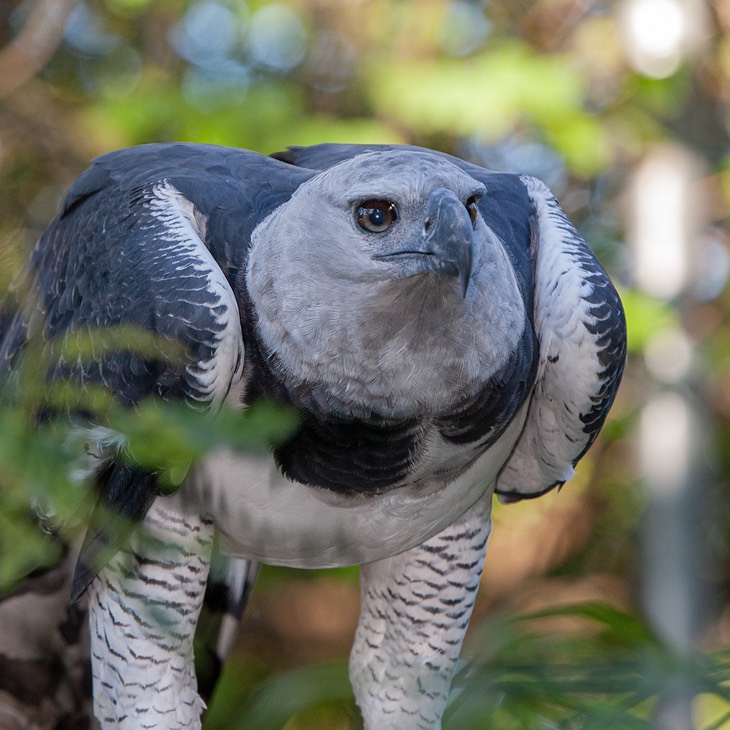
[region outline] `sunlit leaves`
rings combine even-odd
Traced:
[[[441,58],[428,62],[420,61],[375,69],[376,81],[370,88],[371,102],[375,108],[409,126],[431,133],[476,136],[486,142],[495,142],[526,124],[539,127],[575,170],[583,174],[600,170],[609,160],[608,140],[600,123],[583,108],[583,92],[581,77],[559,56],[545,57],[532,52],[523,43],[501,42],[466,60]]]
[[[307,114],[301,89],[285,80],[264,86],[256,86],[238,94],[231,94],[230,89],[200,88],[199,100],[207,99],[208,109],[192,106],[181,97],[178,90],[169,88],[163,76],[147,76],[130,98],[105,101],[87,111],[87,115],[97,133],[117,146],[142,143],[151,139],[177,140],[238,146],[267,153],[294,145],[314,144],[324,141],[338,142],[389,143],[402,141],[400,135],[384,121],[365,117],[341,118],[326,114]]]

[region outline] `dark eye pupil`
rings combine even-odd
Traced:
[[[369,211],[368,219],[373,226],[379,227],[385,222],[386,218],[386,212],[383,210],[378,208],[374,208]]]

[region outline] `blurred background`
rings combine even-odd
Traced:
[[[446,728],[730,728],[730,447],[730,297],[727,292],[730,183],[730,0],[658,0],[291,0],[283,3],[254,0],[3,0],[0,4],[0,288],[6,288],[71,183],[93,157],[111,149],[148,142],[182,140],[246,147],[265,153],[318,142],[411,143],[443,150],[494,169],[536,175],[547,183],[620,287],[628,315],[630,357],[620,395],[602,435],[565,488],[533,502],[496,507],[486,569]],[[346,659],[358,614],[357,571],[309,572],[264,568],[245,618],[238,645],[207,719],[206,728],[358,728],[358,721],[346,677]]]

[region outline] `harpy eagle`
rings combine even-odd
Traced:
[[[213,418],[225,402],[243,408],[261,398],[295,409],[300,419],[292,435],[263,455],[221,448],[192,465],[177,489],[162,495],[159,473],[130,465],[124,458],[124,439],[95,424],[87,424],[91,450],[98,460],[99,520],[93,520],[77,564],[72,598],[88,597],[95,714],[104,728],[199,728],[203,703],[197,692],[192,643],[205,590],[214,535],[230,558],[228,582],[232,596],[245,590],[245,571],[257,562],[312,568],[361,565],[361,613],[350,661],[350,677],[367,729],[438,728],[479,583],[489,531],[492,493],[510,501],[539,495],[564,483],[596,437],[616,394],[625,358],[625,324],[620,300],[607,275],[543,183],[528,176],[498,173],[431,150],[401,146],[319,145],[266,157],[249,151],[196,144],[152,144],[105,154],[78,178],[29,258],[32,299],[6,323],[0,353],[3,372],[10,375],[31,335],[51,343],[74,332],[130,324],[182,344],[184,367],[120,350],[78,364],[71,374],[85,383],[101,383],[131,408],[150,395],[207,409]],[[133,532],[113,529],[115,512],[144,525]]]

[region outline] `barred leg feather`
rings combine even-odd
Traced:
[[[177,730],[182,729],[199,730],[204,703],[198,695],[193,662],[193,638],[205,591],[213,532],[212,523],[197,517],[185,516],[169,508],[163,498],[157,500],[126,546],[91,583],[89,605],[91,648],[93,663],[94,711],[104,730]]]
[[[361,572],[361,615],[350,660],[350,678],[368,730],[438,730],[458,657],[477,594],[491,523],[491,494],[475,505],[458,521],[422,545],[392,558],[365,565]]]

